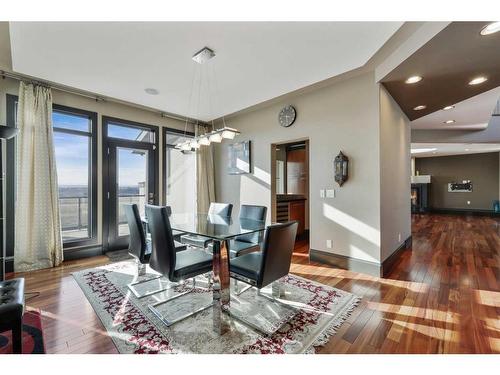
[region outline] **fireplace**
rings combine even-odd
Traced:
[[[428,188],[429,184],[425,183],[412,183],[411,186],[411,209],[412,213],[418,213],[427,212],[428,208],[428,195],[429,197]]]

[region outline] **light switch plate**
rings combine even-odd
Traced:
[[[334,198],[335,196],[335,190],[333,189],[327,189],[326,192],[326,197],[329,198]]]
[[[320,191],[320,196],[321,198],[325,198],[325,191],[326,190],[322,189]]]
[[[332,240],[326,240],[326,247],[328,248],[332,248]]]

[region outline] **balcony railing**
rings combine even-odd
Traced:
[[[68,197],[59,197],[61,222],[63,235],[63,240],[69,240],[89,237],[89,218],[88,214],[89,210],[87,197],[76,197],[68,196]],[[140,207],[143,207],[145,203],[145,194],[125,194],[119,196],[119,207],[123,204],[136,204]],[[118,224],[122,226],[127,223],[125,213],[119,208],[119,213]]]

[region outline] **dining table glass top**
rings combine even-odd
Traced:
[[[191,234],[203,236],[218,240],[227,240],[242,235],[263,231],[266,227],[266,222],[262,221],[242,218],[233,218],[219,215],[207,214],[178,213],[173,214],[169,217],[170,221],[171,229]]]

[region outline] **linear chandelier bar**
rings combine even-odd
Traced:
[[[224,139],[233,139],[241,133],[236,129],[225,126],[225,127],[216,130],[197,136],[192,139],[182,142],[174,147],[183,151],[192,151],[198,149],[202,146],[208,146],[212,143],[220,143]]]

